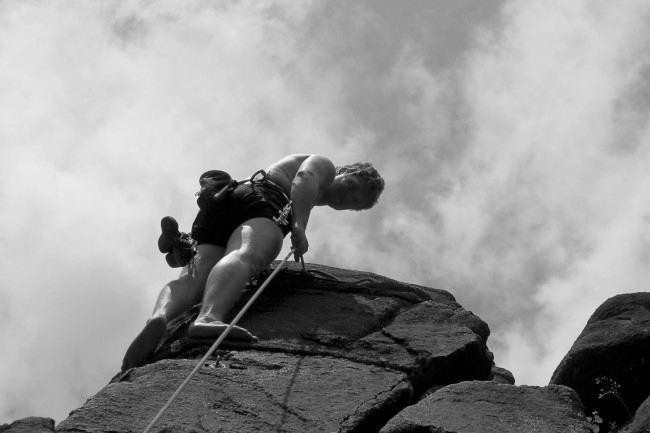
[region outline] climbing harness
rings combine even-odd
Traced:
[[[273,217],[273,221],[279,226],[289,227],[291,223],[292,202],[283,189],[269,178],[269,174],[263,170],[259,170],[250,177],[251,178],[241,183],[249,183],[255,187],[266,189],[280,194],[284,199],[283,201],[271,196],[265,198],[265,202],[275,209],[278,213],[278,217]]]
[[[291,208],[292,202],[291,199],[288,204],[283,207],[279,212],[279,213],[278,217],[273,217],[273,221],[280,226],[287,225],[289,224],[289,217],[291,212]]]
[[[266,280],[249,300],[231,322],[223,333],[218,338],[184,381],[145,429],[143,433],[149,433],[157,421],[158,421],[181,392],[206,361],[218,347],[226,337],[231,330],[246,312],[270,282],[277,274],[284,265],[293,254],[294,250],[293,247],[285,258],[281,261],[273,272],[269,276]]]
[[[247,179],[240,181],[235,180],[226,172],[219,170],[211,170],[202,174],[199,181],[202,189],[196,193],[199,208],[205,210],[211,210],[221,205],[230,193],[241,184],[249,184],[266,192],[270,192],[269,196],[264,198],[264,202],[271,206],[279,215],[272,220],[282,229],[289,228],[291,223],[291,208],[292,202],[283,189],[269,178],[269,173],[260,169]],[[192,238],[191,233],[180,232],[177,221],[172,216],[166,216],[161,221],[162,233],[158,240],[158,247],[161,253],[166,254],[166,261],[170,267],[175,268],[190,265],[190,272],[192,272],[192,259],[197,253],[197,241]]]

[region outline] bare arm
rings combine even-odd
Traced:
[[[292,233],[291,238],[294,249],[295,247],[294,256],[297,261],[308,249],[308,242],[305,233],[312,208],[317,204],[321,197],[323,191],[333,182],[335,175],[335,169],[334,165],[328,158],[318,155],[312,155],[305,159],[301,164],[292,182],[291,190],[292,208]]]

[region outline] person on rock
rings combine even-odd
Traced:
[[[325,156],[310,154],[293,154],[285,157],[269,166],[262,182],[252,182],[239,184],[215,210],[200,209],[192,225],[191,237],[196,242],[195,253],[176,279],[164,286],[157,300],[152,316],[127,349],[121,368],[124,370],[141,365],[156,348],[166,332],[167,323],[202,300],[202,305],[197,318],[189,327],[189,336],[197,338],[216,338],[229,326],[224,321],[226,315],[240,298],[247,282],[269,266],[281,251],[284,238],[290,231],[295,260],[307,252],[309,244],[306,235],[307,224],[313,207],[326,205],[336,210],[364,210],[375,206],[384,187],[384,180],[370,163],[358,163],[337,167]],[[234,326],[228,335],[230,339],[256,341],[255,337],[243,327]],[[289,218],[277,219],[281,207],[290,211]],[[163,235],[165,230],[164,223],[175,225],[171,230],[177,230],[177,224],[171,217],[163,221]]]

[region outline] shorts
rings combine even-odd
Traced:
[[[191,237],[199,244],[210,244],[226,248],[228,240],[235,229],[248,220],[260,217],[272,219],[279,216],[280,212],[290,201],[282,188],[267,179],[263,182],[246,183],[238,185],[224,200],[217,208],[208,211],[201,209],[198,213],[193,223]],[[279,225],[284,237],[290,232],[290,223]]]

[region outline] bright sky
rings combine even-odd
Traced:
[[[545,385],[596,307],[614,294],[646,290],[650,275],[650,32],[650,1],[536,0],[507,1],[457,0],[260,1],[162,0],[4,0],[0,2],[0,208],[0,424],[31,415],[51,417],[59,422],[105,385],[119,369],[125,349],[149,316],[160,287],[175,276],[156,247],[160,218],[171,214],[188,230],[195,214],[199,174],[208,169],[224,169],[241,178],[290,153],[321,153],[340,164],[368,159],[383,173],[388,185],[379,205],[365,214],[317,208],[310,221],[308,262],[370,271],[403,281],[444,289],[490,325],[496,364],[513,371],[518,384]]]

